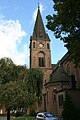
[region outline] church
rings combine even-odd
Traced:
[[[61,115],[61,113],[63,109],[63,102],[65,99],[65,93],[68,92],[72,101],[76,108],[80,108],[80,73],[80,68],[77,66],[71,61],[69,61],[69,54],[67,53],[63,56],[61,60],[56,64],[51,64],[51,56],[50,41],[51,41],[47,33],[46,33],[42,18],[40,11],[40,9],[38,6],[38,10],[36,19],[32,36],[30,38],[30,68],[41,68],[44,73],[43,83],[42,98],[42,104],[39,109],[39,111],[49,111],[55,113],[53,114]]]
[[[79,109],[80,109],[80,67],[75,65],[76,64],[72,63],[74,62],[69,60],[69,54],[67,53],[63,56],[61,60],[56,64],[52,64],[51,61],[51,52],[50,43],[51,41],[48,34],[46,33],[42,18],[40,11],[39,5],[38,8],[37,15],[36,19],[32,35],[30,38],[30,68],[41,68],[44,73],[43,83],[42,96],[42,103],[39,108],[36,108],[36,111],[48,111],[60,116],[62,116],[61,115],[63,108],[63,101],[65,100],[65,96],[66,92],[68,92],[70,96],[71,100],[76,108]],[[0,111],[0,114],[2,114],[2,111]]]

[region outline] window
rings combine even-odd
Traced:
[[[52,97],[53,105],[56,101],[56,92],[55,94],[54,89],[52,93]]]
[[[43,118],[44,118],[44,115],[42,114],[38,114],[38,117]]]
[[[49,43],[47,43],[47,49],[51,48],[49,47]]]
[[[45,67],[45,61],[44,54],[41,52],[40,52],[38,57],[39,61],[39,67]]]
[[[35,42],[33,42],[33,48],[35,48]]]
[[[34,55],[33,60],[33,65],[36,66],[36,59]]]
[[[40,57],[39,58],[39,67],[44,67],[44,58]]]
[[[76,86],[75,75],[70,75],[70,86],[72,89],[76,89]]]
[[[61,95],[58,95],[59,107],[63,106],[63,94],[59,94]]]
[[[67,71],[68,77],[70,74],[70,67],[68,63],[67,65]]]
[[[48,103],[48,90],[47,92],[47,105]]]
[[[54,100],[56,100],[56,94],[54,94]]]

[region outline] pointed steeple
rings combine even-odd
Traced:
[[[39,6],[38,4],[38,10],[36,19],[33,33],[32,38],[35,39],[49,39],[49,38],[46,32],[45,31],[44,25],[42,19]]]

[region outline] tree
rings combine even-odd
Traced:
[[[32,94],[34,93],[28,93],[28,90],[27,83],[22,80],[17,81],[11,82],[10,82],[5,85],[0,85],[0,102],[1,106],[4,106],[6,108],[7,112],[7,120],[10,120],[10,110],[12,110],[16,109],[17,110],[23,108],[23,109],[27,108],[27,110],[30,106],[31,105],[35,103],[36,99],[36,97]]]
[[[70,96],[67,92],[65,95],[65,100],[63,104],[63,109],[62,114],[63,120],[74,120],[74,116],[75,110],[74,106],[71,100],[70,101]]]
[[[14,70],[15,66],[13,62],[10,58],[5,58],[7,57],[0,59],[0,84],[5,84],[9,82],[9,81],[13,81],[14,79]],[[12,76],[13,76],[13,77],[12,78]]]
[[[28,76],[28,72],[26,71],[28,71],[26,67],[24,66],[17,66],[13,63],[11,59],[7,58],[2,58],[0,61],[0,105],[4,107],[5,107],[5,108],[7,111],[7,120],[10,120],[10,110],[15,108],[19,109],[17,108],[22,108],[27,107],[27,108],[31,105],[35,103],[36,99],[36,96],[30,91],[29,93],[28,78],[27,80]]]
[[[53,7],[55,11],[55,15],[54,13],[53,16],[49,15],[45,18],[47,18],[47,25],[46,25],[49,30],[53,31],[56,38],[60,38],[61,41],[62,39],[65,44],[65,46],[68,50],[68,54],[69,53],[71,59],[78,65],[80,65],[80,0],[53,0],[54,4]]]
[[[66,92],[65,95],[65,100],[63,104],[63,108],[62,115],[63,120],[79,120],[80,118],[80,110],[76,109],[74,105],[71,100],[70,96],[68,92]]]
[[[2,58],[0,61],[0,105],[4,107],[7,111],[7,120],[10,120],[10,110],[17,108],[17,109],[21,108],[25,108],[25,107],[27,108],[34,104],[37,100],[39,105],[41,100],[42,94],[42,88],[43,84],[42,86],[43,80],[43,73],[40,69],[36,69],[32,68],[28,70],[26,67],[26,66],[15,65],[10,58]]]
[[[31,89],[28,90],[31,90],[33,93],[34,94],[37,96],[38,102],[38,106],[40,104],[42,96],[42,92],[43,82],[43,73],[41,69],[31,68],[30,67],[28,74],[29,74],[28,79],[28,83],[30,87],[31,85]]]

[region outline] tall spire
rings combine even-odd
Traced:
[[[33,33],[32,38],[35,39],[49,39],[48,35],[46,34],[44,26],[41,15],[40,11],[40,7],[38,2],[38,10],[36,19]]]

